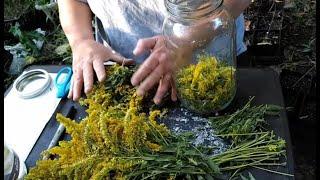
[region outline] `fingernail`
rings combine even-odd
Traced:
[[[76,101],[80,98],[78,96],[73,96],[73,101]]]
[[[142,90],[138,90],[137,93],[138,96],[142,96],[146,93]]]
[[[153,100],[155,104],[160,104],[160,99],[158,98],[154,98]]]
[[[175,97],[174,96],[172,100],[174,101],[177,101],[177,98]]]
[[[131,83],[134,87],[135,85],[136,87],[137,83],[135,79],[131,79]]]
[[[125,63],[132,64],[134,64],[134,60],[132,59],[125,59]]]
[[[137,48],[136,48],[133,50],[133,54],[136,55],[137,55]]]

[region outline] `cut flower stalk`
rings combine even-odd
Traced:
[[[279,161],[285,154],[285,141],[277,137],[272,131],[264,131],[259,127],[252,129],[236,129],[236,131],[229,132],[228,128],[221,128],[224,134],[232,134],[232,139],[238,139],[227,150],[219,154],[212,154],[212,148],[201,146],[194,146],[192,142],[194,138],[193,133],[174,134],[163,124],[157,123],[157,118],[163,117],[163,111],[145,106],[149,99],[137,96],[134,89],[130,84],[130,78],[134,71],[126,67],[116,65],[107,69],[108,77],[104,84],[96,85],[90,95],[81,101],[87,108],[88,115],[79,123],[57,114],[57,120],[66,127],[66,131],[73,138],[69,141],[61,141],[59,145],[42,153],[56,155],[57,159],[39,160],[36,166],[32,168],[25,179],[143,179],[158,178],[173,179],[185,178],[196,179],[200,178],[211,179],[226,174],[233,173],[248,167],[254,166],[261,167],[266,165],[277,166],[283,164]],[[251,112],[258,107],[249,107],[247,104],[246,109],[235,113]],[[239,115],[235,114],[219,117],[225,120]],[[243,116],[242,120],[236,122],[239,124],[247,122]],[[263,118],[264,115],[258,115],[256,120]],[[223,126],[230,126],[230,122],[226,122]],[[210,119],[214,122],[219,119]],[[263,124],[261,119],[258,124]]]

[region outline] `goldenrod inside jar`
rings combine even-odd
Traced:
[[[163,33],[166,38],[167,46],[173,52],[175,63],[177,68],[175,78],[178,96],[183,106],[197,113],[206,114],[217,112],[226,108],[235,96],[236,88],[236,79],[235,74],[236,68],[235,25],[233,17],[230,14],[223,6],[223,0],[165,0],[168,15],[163,26]]]

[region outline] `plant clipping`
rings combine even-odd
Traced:
[[[202,55],[198,57],[197,64],[191,64],[181,69],[177,74],[177,79],[176,77],[178,94],[183,106],[195,112],[202,114],[207,114],[212,112],[221,110],[229,104],[233,97],[235,93],[235,80],[234,76],[235,70],[232,66],[227,65],[227,62],[219,61],[213,56],[206,55]]]
[[[259,108],[249,106],[250,102],[242,109],[218,119],[211,118],[212,126],[216,126],[214,122],[219,122],[221,131],[216,136],[223,136],[233,142],[226,151],[218,154],[211,154],[212,150],[204,146],[196,146],[192,144],[193,137],[192,133],[174,134],[163,124],[158,123],[157,119],[166,117],[165,111],[145,106],[151,99],[140,97],[135,94],[136,89],[130,84],[130,78],[134,71],[132,68],[115,65],[107,68],[107,79],[104,84],[97,84],[91,93],[86,99],[82,99],[82,104],[88,107],[87,111],[88,115],[79,123],[58,114],[56,119],[65,126],[67,132],[73,138],[69,141],[61,141],[58,146],[43,152],[42,155],[54,155],[54,159],[39,160],[26,177],[27,180],[36,179],[164,179],[212,179],[224,175],[233,176],[242,169],[253,166],[260,167],[285,165],[279,159],[285,155],[285,141],[277,136],[271,131],[264,130],[261,126],[264,122],[264,117],[267,113],[266,106]],[[238,126],[244,126],[249,123],[256,128],[237,128],[230,125],[236,116]],[[248,122],[246,113],[256,114]],[[279,109],[272,111],[276,116]],[[205,60],[204,63],[213,63]],[[218,73],[224,69],[220,68]]]

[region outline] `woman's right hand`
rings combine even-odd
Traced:
[[[82,40],[78,42],[72,46],[73,60],[72,66],[73,68],[73,77],[70,89],[68,96],[69,99],[73,99],[74,101],[78,100],[81,96],[83,87],[84,87],[84,92],[87,94],[92,90],[94,81],[94,73],[95,73],[100,83],[106,79],[106,74],[104,64],[105,61],[111,60],[116,62],[120,64],[134,64],[133,60],[125,58],[118,53],[113,50],[110,46],[105,46],[99,43],[92,39],[87,40]]]

